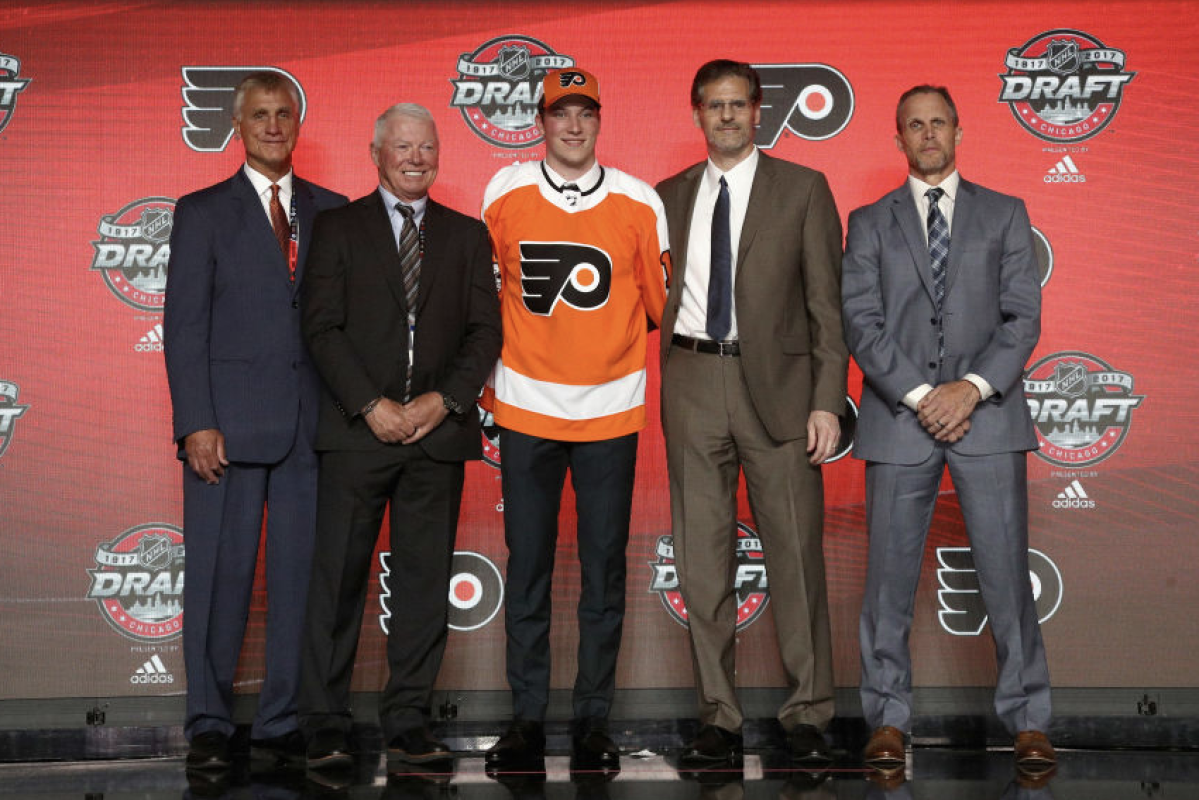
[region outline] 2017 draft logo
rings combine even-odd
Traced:
[[[840,435],[834,453],[826,460],[826,464],[834,462],[848,456],[852,451],[858,417],[858,406],[851,397],[846,395],[846,412],[839,416]]]
[[[938,598],[941,607],[938,618],[943,629],[954,635],[976,636],[981,634],[988,620],[970,547],[940,547],[936,552],[939,566],[937,573],[940,586]],[[1061,574],[1055,563],[1040,550],[1028,549],[1030,577],[1039,621],[1043,624],[1054,615],[1060,606],[1063,596],[1063,583]]]
[[[854,94],[850,81],[838,70],[825,64],[758,64],[753,67],[758,71],[762,86],[761,122],[754,141],[762,150],[774,147],[785,129],[806,140],[823,140],[833,137],[845,128],[854,113]]]
[[[483,627],[493,620],[503,605],[504,588],[502,576],[494,563],[483,555],[469,551],[456,551],[453,555],[449,593],[448,628],[458,631],[472,631]],[[392,615],[390,607],[390,551],[380,552],[380,604],[382,611],[379,617],[380,626],[385,633],[389,633],[389,622]]]
[[[482,139],[500,147],[512,149],[534,147],[543,140],[535,124],[536,104],[542,93],[541,82],[547,72],[576,65],[573,58],[555,53],[544,42],[521,35],[508,35],[492,39],[473,52],[460,55],[457,65],[458,78],[451,80],[454,90],[451,107],[459,109],[471,130]]]
[[[21,63],[19,59],[13,56],[0,53],[0,133],[6,128],[11,120],[15,111],[18,94],[26,89],[32,79],[19,77]]]
[[[87,570],[92,580],[86,597],[95,600],[106,622],[124,636],[135,641],[161,643],[182,634],[185,548],[182,529],[172,525],[152,523],[128,529],[111,541],[100,544],[95,553],[96,568]]]
[[[29,406],[18,404],[19,386],[12,382],[0,380],[0,456],[4,455],[12,440],[15,430],[17,420],[28,410]]]
[[[1043,140],[1056,143],[1081,141],[1093,137],[1109,124],[1119,109],[1124,88],[1137,73],[1124,71],[1125,55],[1121,50],[1108,47],[1090,34],[1071,29],[1055,29],[1037,35],[1020,47],[1009,50],[1004,58],[1008,72],[999,75],[1003,85],[998,101],[1009,105],[1014,117],[1026,130]]]
[[[1133,394],[1134,380],[1132,374],[1116,370],[1095,356],[1088,353],[1069,351],[1054,354],[1039,360],[1024,375],[1024,391],[1040,444],[1037,455],[1052,464],[1068,467],[1078,467],[1097,463],[1112,455],[1125,440],[1131,427],[1132,413],[1145,397]]]
[[[163,197],[151,197],[137,200],[127,205],[114,214],[102,216],[97,229],[101,239],[92,242],[95,251],[91,268],[101,272],[108,287],[116,297],[134,308],[145,311],[161,312],[164,304],[167,272],[170,250],[169,240],[173,224],[175,200]]]
[[[769,587],[761,542],[754,530],[742,523],[738,523],[736,554],[737,569],[734,584],[737,603],[737,631],[744,630],[759,618],[769,602]],[[658,594],[664,607],[673,619],[684,627],[688,626],[687,610],[679,589],[679,579],[675,563],[673,537],[667,535],[659,537],[656,547],[657,561],[649,562],[653,575],[649,591]]]
[[[182,137],[189,148],[198,152],[223,152],[233,135],[232,114],[236,87],[245,77],[255,72],[274,72],[283,76],[295,86],[300,100],[299,116],[302,123],[306,112],[306,97],[300,83],[293,75],[279,68],[264,66],[196,66],[180,68],[184,84],[181,91],[184,103],[182,113],[184,124],[181,129]]]

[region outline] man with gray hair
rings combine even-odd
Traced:
[[[265,561],[269,607],[265,627],[265,670],[251,732],[252,756],[275,766],[304,760],[304,744],[298,730],[296,709],[303,622],[293,610],[305,602],[313,548],[317,462],[314,447],[320,381],[301,341],[298,301],[316,212],[345,203],[348,199],[295,176],[291,160],[300,130],[299,94],[294,83],[281,73],[264,71],[248,75],[235,90],[233,134],[244,146],[246,163],[229,179],[181,198],[174,214],[164,320],[165,361],[173,408],[173,434],[182,468],[186,544],[184,654],[188,682],[185,732],[190,744],[186,763],[188,771],[220,771],[231,765],[233,683],[249,611],[264,514],[267,509]]]
[[[317,547],[308,602],[300,703],[309,767],[318,769],[349,765],[350,684],[374,547],[384,514],[390,504],[390,586],[392,609],[386,649],[390,675],[379,703],[390,769],[452,760],[453,753],[428,731],[430,696],[446,644],[449,578],[464,478],[464,461],[481,458],[480,418],[474,403],[500,351],[501,329],[489,243],[484,225],[427,197],[439,169],[439,141],[432,115],[420,105],[398,104],[379,116],[370,150],[379,178],[378,190],[317,220],[302,301],[302,331],[325,387],[316,441],[320,467],[317,513]]]

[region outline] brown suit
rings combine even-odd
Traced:
[[[848,354],[841,333],[840,300],[841,226],[833,198],[822,173],[760,154],[738,247],[734,296],[741,357],[695,353],[670,343],[689,268],[708,270],[708,264],[689,265],[686,253],[694,204],[707,161],[691,167],[657,186],[668,216],[674,273],[662,325],[662,412],[670,480],[675,558],[689,618],[701,722],[737,731],[743,719],[733,683],[736,601],[734,590],[738,471],[743,468],[754,517],[766,556],[772,605],[790,692],[778,715],[786,730],[802,723],[824,728],[833,713],[833,682],[822,545],[823,496],[820,469],[808,464],[806,426],[812,409],[841,414],[845,405]]]

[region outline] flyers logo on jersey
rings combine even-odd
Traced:
[[[611,294],[612,262],[608,254],[597,248],[570,242],[520,242],[522,294],[525,306],[532,313],[545,316],[552,314],[560,300],[573,308],[583,311],[591,311],[603,307]]]

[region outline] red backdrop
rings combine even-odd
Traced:
[[[1199,647],[1196,522],[1195,350],[1197,101],[1199,2],[800,2],[408,3],[395,7],[313,2],[272,5],[284,22],[263,23],[266,5],[227,3],[188,7],[162,2],[7,7],[0,17],[0,619],[0,698],[149,695],[182,692],[180,568],[186,540],[161,349],[161,288],[173,200],[228,176],[241,164],[241,145],[223,140],[230,76],[252,67],[276,67],[297,79],[307,101],[296,171],[354,197],[377,184],[367,150],[375,115],[396,101],[418,101],[434,111],[442,141],[442,167],[433,195],[451,206],[476,214],[485,182],[501,166],[540,155],[527,125],[530,88],[546,65],[576,63],[599,75],[605,97],[600,159],[654,183],[704,156],[688,107],[689,80],[700,62],[726,56],[762,65],[770,104],[759,140],[773,154],[826,172],[843,215],[900,184],[906,168],[892,141],[894,101],[915,82],[947,83],[957,99],[965,134],[957,156],[965,177],[1024,199],[1043,242],[1044,326],[1025,387],[1045,440],[1041,454],[1030,456],[1033,569],[1056,686],[1193,686]],[[623,688],[690,686],[685,629],[667,612],[671,574],[658,549],[669,529],[664,453],[657,418],[657,372],[651,365],[650,426],[642,435],[629,562],[628,615],[619,679]],[[459,541],[456,625],[439,685],[463,689],[504,689],[499,577],[504,565],[498,469],[470,464]],[[971,588],[960,514],[948,485],[933,526],[912,639],[918,685],[984,685],[993,681],[992,648]],[[847,456],[826,468],[826,549],[839,686],[857,682],[856,630],[865,560],[862,465]],[[753,567],[753,519],[743,503],[747,564],[738,678],[745,687],[781,685],[768,598]],[[565,513],[555,586],[555,686],[568,686],[574,671],[574,515]],[[355,685],[367,691],[383,685],[383,593],[374,585]],[[261,593],[241,666],[242,688],[252,692],[261,674]],[[851,395],[858,395],[861,376],[851,367]]]

